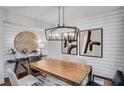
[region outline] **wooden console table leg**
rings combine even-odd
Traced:
[[[20,62],[16,62],[14,70],[14,72],[18,78],[19,74],[17,72],[17,70],[20,64]]]
[[[31,72],[29,64],[25,65],[22,63],[21,62],[21,66],[26,70],[28,75],[31,75]]]
[[[28,57],[27,58],[28,64],[27,68],[28,70],[28,74],[31,75],[32,75],[32,72],[30,68],[30,61]]]
[[[31,76],[32,72],[30,68],[30,65],[29,63],[27,67],[28,73],[29,76],[30,74]]]
[[[15,73],[17,73],[17,69],[19,65],[19,62],[16,62],[14,70]]]

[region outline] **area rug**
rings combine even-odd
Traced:
[[[72,86],[69,84],[64,82],[53,77],[47,75],[47,77],[39,76],[36,77],[39,81],[31,85],[34,86]]]

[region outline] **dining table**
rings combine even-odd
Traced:
[[[48,58],[48,59],[35,62],[30,63],[30,67],[35,68],[33,69],[37,69],[42,72],[46,74],[47,75],[49,75],[65,82],[72,85],[76,86],[80,86],[83,81],[86,77],[88,77],[88,81],[90,81],[92,77],[92,66],[84,64],[81,64],[77,62],[68,60],[58,59],[52,58]]]

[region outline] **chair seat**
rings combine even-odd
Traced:
[[[23,78],[18,80],[20,86],[25,86],[29,85],[29,86],[33,84],[34,83],[40,81],[38,79],[31,75],[27,75],[27,76]]]

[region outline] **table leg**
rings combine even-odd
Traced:
[[[48,76],[47,75],[41,71],[40,70],[40,75],[44,77]]]
[[[92,81],[92,67],[88,76],[88,81]]]

